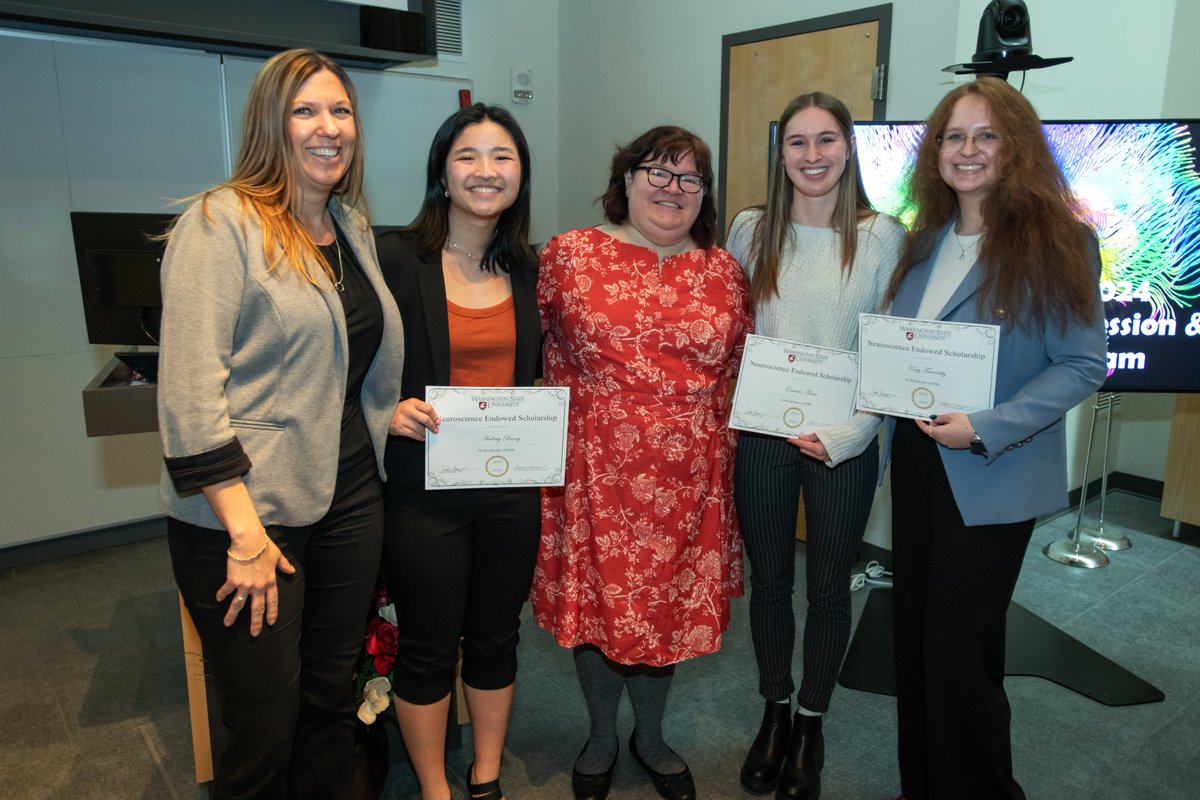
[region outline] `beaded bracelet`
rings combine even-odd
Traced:
[[[263,538],[263,543],[259,550],[252,555],[247,557],[239,557],[234,554],[231,546],[227,551],[227,555],[229,559],[237,563],[243,564],[255,561],[266,550],[270,540],[265,527],[262,528]]]

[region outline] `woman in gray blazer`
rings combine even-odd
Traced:
[[[1106,336],[1098,287],[1099,259],[1094,233],[1076,219],[1077,208],[1045,139],[1036,112],[1027,100],[1001,79],[983,78],[953,88],[929,117],[910,186],[919,211],[889,291],[894,316],[1000,325],[994,408],[970,413],[940,413],[928,420],[891,419],[895,639],[901,779],[905,798],[1024,798],[1012,772],[1009,732],[1010,710],[1004,688],[1005,617],[1036,517],[1067,505],[1065,413],[1101,386],[1106,374]]]
[[[354,723],[352,680],[380,558],[383,521],[381,490],[384,444],[399,394],[403,355],[402,323],[378,268],[371,231],[360,208],[363,155],[354,88],[342,67],[312,50],[290,50],[267,60],[253,81],[247,101],[239,156],[231,179],[201,194],[171,230],[162,269],[163,312],[158,413],[166,463],[159,497],[168,517],[168,537],[176,581],[201,637],[207,669],[222,697],[221,720],[229,734],[216,762],[212,798],[344,798],[350,789]]]

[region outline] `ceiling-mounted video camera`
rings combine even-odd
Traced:
[[[1009,72],[1044,68],[1072,61],[1074,57],[1043,58],[1033,54],[1031,35],[1030,16],[1025,0],[991,0],[985,8],[981,17],[975,52],[972,62],[947,66],[942,70],[959,74],[977,74],[994,75],[1006,78]]]
[[[977,42],[977,51],[973,56],[973,61],[978,62],[989,61],[1007,54],[1031,54],[1032,50],[1028,10],[1024,0],[992,0],[985,9],[980,20]]]

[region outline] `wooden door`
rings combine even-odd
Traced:
[[[890,36],[891,8],[889,4],[862,10],[725,36],[723,40],[722,121],[719,167],[718,206],[722,233],[740,209],[766,202],[770,127],[793,97],[806,92],[820,90],[835,95],[846,103],[855,119],[884,119],[887,62]],[[796,538],[806,539],[802,498]]]
[[[837,96],[845,102],[856,119],[873,119],[872,81],[879,38],[879,22],[864,23],[735,46],[730,49],[730,62],[727,128],[728,142],[727,161],[722,172],[725,191],[726,226],[740,209],[765,202],[768,172],[768,134],[771,122],[775,121],[789,101],[797,95],[808,91],[821,90]]]

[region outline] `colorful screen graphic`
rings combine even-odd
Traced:
[[[1196,146],[1200,136],[1200,120],[1140,122],[1054,122],[1045,124],[1047,138],[1071,187],[1081,202],[1081,214],[1098,230],[1103,268],[1100,289],[1105,304],[1109,341],[1109,377],[1103,389],[1110,391],[1200,391],[1200,176]],[[856,138],[866,191],[876,207],[911,225],[915,210],[907,192],[907,181],[923,130],[921,123],[857,123]]]

